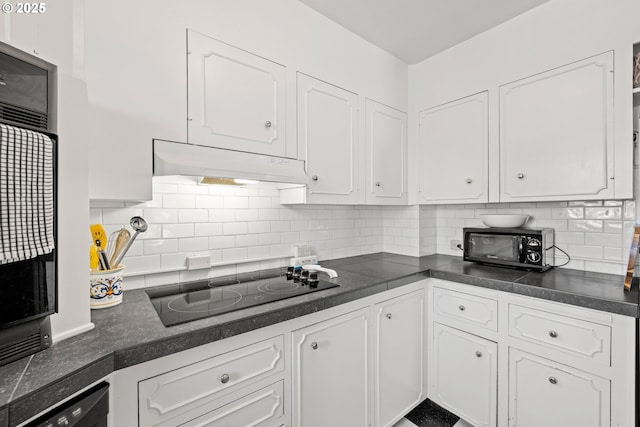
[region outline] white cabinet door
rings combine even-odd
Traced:
[[[366,98],[366,149],[367,153],[366,200],[367,204],[384,204],[391,205],[407,203],[407,114]]]
[[[377,329],[375,352],[375,396],[376,426],[391,426],[424,399],[425,387],[425,329],[424,292],[420,290],[376,305],[375,310]]]
[[[483,92],[426,110],[419,112],[419,179],[420,203],[480,203],[488,201],[488,93]]]
[[[541,200],[600,199],[613,197],[614,162],[613,117],[613,51],[603,54],[504,85],[500,89],[500,202]]]
[[[362,309],[293,332],[293,427],[320,427],[335,426],[368,427],[370,420],[369,397],[368,331],[369,325],[367,313],[369,309]]]
[[[510,347],[509,362],[509,427],[564,427],[569,426],[592,427],[601,427],[610,426],[610,381],[592,374],[574,369],[515,349]]]
[[[435,402],[476,426],[497,426],[497,343],[485,339],[438,323],[434,323],[433,331],[432,368],[430,375],[432,398]]]
[[[285,135],[286,69],[281,65],[211,38],[188,30],[188,143],[283,157],[286,155]]]
[[[306,169],[310,179],[307,202],[312,203],[358,203],[360,199],[359,183],[360,163],[360,152],[358,134],[358,95],[338,87],[303,74],[297,74],[298,117],[298,135],[299,151],[306,162]]]

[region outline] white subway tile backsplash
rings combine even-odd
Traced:
[[[223,204],[224,208],[229,209],[245,209],[249,207],[249,197],[233,196],[225,196],[223,200]]]
[[[223,198],[219,196],[198,196],[195,201],[195,207],[201,209],[218,209],[223,208]]]
[[[162,238],[165,239],[177,238],[192,237],[194,236],[194,224],[162,224]]]
[[[102,224],[112,224],[116,225],[119,224],[123,226],[128,226],[132,217],[135,216],[142,216],[143,212],[143,208],[103,208],[102,211]]]
[[[255,221],[259,220],[259,211],[254,209],[238,209],[236,212],[236,221]]]
[[[163,194],[163,200],[162,207],[167,208],[177,208],[182,209],[195,208],[195,202],[196,198],[194,195],[176,194]]]
[[[143,212],[143,216],[149,224],[175,223],[178,222],[178,209],[165,209],[149,208],[145,208]]]
[[[248,259],[248,251],[246,247],[242,248],[230,248],[222,250],[222,258],[223,262],[234,261],[244,260]]]
[[[143,252],[145,255],[160,254],[165,254],[178,252],[178,239],[155,239],[153,240],[147,240],[143,241]],[[125,257],[122,262],[126,264],[127,258]],[[131,250],[128,254],[130,255]]]
[[[593,245],[613,247],[621,247],[622,242],[622,238],[621,234],[601,233],[589,233],[585,235],[585,245]]]
[[[194,234],[198,237],[206,236],[223,235],[223,223],[212,223],[208,222],[206,223],[200,223],[194,224],[195,228]]]
[[[234,235],[247,234],[248,230],[248,223],[244,222],[229,222],[223,224],[223,235]]]
[[[206,209],[179,209],[178,222],[183,223],[204,223],[208,222],[209,218],[209,211]]]
[[[607,201],[448,205],[430,206],[355,206],[323,205],[281,206],[276,186],[262,185],[255,188],[199,185],[192,177],[154,179],[154,199],[145,203],[91,202],[90,221],[103,223],[109,232],[129,223],[131,216],[142,215],[149,223],[149,230],[139,236],[126,257],[132,259],[131,272],[157,270],[161,273],[135,279],[135,284],[168,283],[205,274],[213,277],[241,270],[260,268],[266,264],[250,262],[254,258],[283,257],[269,262],[276,266],[285,266],[295,244],[309,244],[319,260],[382,251],[416,256],[437,253],[461,256],[460,250],[450,250],[450,240],[462,240],[462,227],[482,226],[479,215],[487,213],[522,213],[532,215],[527,227],[553,227],[556,231],[556,244],[569,251],[574,260],[568,267],[581,269],[592,268],[610,271],[623,264],[628,251],[636,213],[635,201]],[[193,253],[209,253],[213,264],[238,261],[246,263],[192,273],[160,272],[185,266],[185,257]],[[563,254],[557,253],[557,263],[564,262]]]
[[[585,210],[585,219],[611,220],[622,220],[622,207],[586,207]]]
[[[249,247],[256,246],[260,245],[260,239],[258,234],[245,234],[243,235],[237,235],[236,237],[236,241],[235,243],[237,247]]]
[[[236,209],[209,209],[209,222],[232,222],[236,220]]]
[[[554,208],[551,210],[552,214],[552,219],[580,219],[584,218],[584,207],[568,207],[566,208]]]
[[[178,251],[181,252],[188,252],[205,251],[209,249],[209,238],[205,237],[193,237],[191,238],[182,238],[178,240],[179,244]]]
[[[230,248],[235,247],[235,236],[215,236],[209,238],[209,249],[217,249]]]
[[[574,221],[568,221],[569,225],[568,226],[568,231],[587,232],[602,232],[603,228],[603,221],[599,220],[578,220]]]

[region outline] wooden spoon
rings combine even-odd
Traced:
[[[116,268],[119,266],[114,264],[119,255],[126,245],[130,238],[130,232],[125,228],[121,228],[116,238],[114,251],[109,261],[111,268]]]

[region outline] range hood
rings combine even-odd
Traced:
[[[155,139],[153,143],[153,176],[180,175],[246,179],[281,183],[300,184],[306,185],[308,180],[304,167],[304,161],[237,151]]]

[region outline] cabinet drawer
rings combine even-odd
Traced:
[[[592,427],[611,427],[611,382],[605,378],[520,351],[514,348],[509,348],[509,427],[564,427],[569,426]]]
[[[282,417],[284,412],[283,407],[283,380],[243,397],[193,420],[179,426],[185,427],[226,426],[231,426],[264,427],[268,426],[281,425],[275,421]]]
[[[611,327],[600,324],[522,306],[509,304],[509,335],[518,338],[596,362],[606,366],[610,366],[611,354]]]
[[[493,331],[497,331],[497,301],[491,299],[454,291],[444,289],[435,287],[434,290],[434,300],[433,305],[435,317],[446,324],[446,319],[454,319],[479,326]]]
[[[142,381],[138,384],[140,421],[140,425],[155,425],[177,417],[185,421],[200,415],[207,409],[212,409],[206,404],[222,396],[224,391],[230,391],[249,383],[283,370],[284,344],[282,335],[254,344]],[[181,415],[186,413],[190,415],[186,420]],[[198,412],[193,412],[196,407]]]

